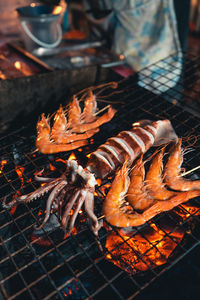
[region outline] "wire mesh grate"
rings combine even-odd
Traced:
[[[88,298],[99,299],[106,297],[113,297],[113,299],[132,299],[159,276],[175,264],[190,251],[200,243],[199,220],[199,202],[197,198],[189,202],[190,210],[186,204],[179,206],[171,211],[158,215],[152,220],[130,232],[123,232],[111,226],[104,220],[105,227],[100,230],[99,239],[104,248],[103,253],[99,248],[97,242],[92,233],[84,213],[80,216],[76,234],[64,239],[63,234],[55,220],[54,227],[43,229],[41,234],[35,234],[35,226],[39,225],[41,221],[40,213],[45,207],[46,197],[27,204],[22,204],[10,210],[0,208],[0,299],[84,299]],[[96,136],[94,143],[84,148],[82,152],[74,151],[78,159],[84,163],[86,155],[95,149],[109,137],[113,136],[122,130],[131,128],[131,124],[140,119],[150,119],[154,120],[166,118],[170,119],[178,135],[187,138],[195,139],[198,135],[200,127],[197,109],[196,94],[187,97],[189,90],[194,92],[198,79],[198,71],[200,59],[192,55],[187,55],[185,60],[183,81],[161,95],[152,92],[139,86],[137,74],[120,82],[118,89],[120,93],[110,97],[113,102],[119,101],[117,115],[110,123],[103,125],[103,129]],[[40,185],[34,180],[34,173],[45,167],[49,173],[57,158],[68,159],[69,153],[42,155],[35,151],[35,133],[32,125],[20,129],[5,136],[1,137],[0,162],[0,180],[1,202],[5,196],[11,196],[21,190],[23,194],[33,191]],[[200,144],[197,139],[193,152],[188,153],[184,162],[184,167],[189,170],[198,165],[200,160],[200,155],[197,150]],[[95,213],[101,218],[101,210],[104,194],[100,186],[95,201]],[[173,247],[171,254],[164,261],[163,245]],[[110,248],[105,246],[108,240],[112,235],[119,241]],[[118,251],[133,255],[129,259],[126,254],[121,258]],[[165,85],[171,80],[166,73]],[[150,239],[153,234],[157,235],[157,239]],[[193,173],[192,178],[197,179],[197,173]],[[141,244],[148,246],[141,251]],[[60,164],[56,171],[61,174]],[[157,259],[157,264],[154,260],[155,255]],[[190,112],[195,109],[195,114]],[[138,239],[142,241],[138,245]]]

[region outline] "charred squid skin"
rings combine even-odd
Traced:
[[[47,193],[57,185],[62,179],[60,178],[57,179],[51,182],[47,183],[43,186],[40,187],[36,190],[28,194],[19,196],[16,194],[15,193],[15,197],[10,203],[6,203],[7,196],[5,197],[4,198],[2,204],[3,208],[5,208],[9,209],[16,205],[20,204],[21,203],[27,203],[31,201],[35,200],[40,197]]]

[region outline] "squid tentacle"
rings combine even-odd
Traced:
[[[98,236],[99,227],[99,223],[97,217],[94,212],[94,191],[89,191],[85,199],[85,210],[89,218],[92,222],[93,223],[92,228],[93,232],[95,236]]]
[[[69,214],[75,202],[78,198],[80,194],[80,190],[78,189],[74,194],[72,198],[70,200],[66,205],[64,213],[62,217],[62,219],[61,223],[63,228],[66,229],[67,227],[70,216]]]
[[[87,191],[85,190],[81,190],[78,198],[78,202],[76,208],[73,213],[73,214],[70,219],[70,222],[68,228],[67,233],[70,235],[74,226],[74,224],[76,220],[78,213],[82,206],[85,200],[87,195]]]
[[[63,180],[57,184],[53,189],[50,194],[47,201],[46,208],[46,212],[45,217],[42,223],[39,227],[36,227],[37,230],[39,230],[45,225],[48,220],[50,216],[52,206],[54,201],[59,194],[62,190],[67,184],[67,181],[65,180]]]
[[[3,207],[9,209],[16,205],[20,203],[27,203],[40,197],[47,193],[57,185],[62,179],[60,178],[57,179],[51,182],[45,184],[45,186],[42,186],[40,187],[36,190],[28,194],[19,196],[20,195],[15,194],[15,198],[11,201],[8,203],[6,203],[7,197],[8,196],[4,197],[2,204]]]
[[[48,183],[56,180],[56,178],[42,177],[41,177],[37,175],[34,176],[36,177],[34,177],[36,181],[41,182]]]

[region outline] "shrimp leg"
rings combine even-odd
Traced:
[[[109,105],[108,111],[99,117],[93,122],[84,124],[80,124],[76,126],[75,125],[72,129],[71,128],[72,132],[80,133],[100,127],[103,124],[110,121],[114,116],[116,112],[116,110],[110,106]]]

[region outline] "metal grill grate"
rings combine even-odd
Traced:
[[[176,263],[200,243],[199,220],[198,215],[199,200],[195,199],[189,202],[198,209],[189,212],[185,206],[181,205],[171,212],[167,212],[157,216],[144,226],[136,228],[134,233],[130,233],[128,238],[114,228],[100,230],[100,242],[104,246],[110,232],[115,233],[121,240],[119,248],[126,244],[128,248],[137,258],[137,262],[142,262],[145,270],[131,273],[131,265],[124,261],[122,269],[116,266],[105,257],[113,257],[115,249],[101,253],[86,221],[82,223],[77,234],[63,240],[59,227],[51,231],[43,230],[43,235],[33,236],[34,226],[40,223],[38,213],[45,204],[45,200],[40,199],[31,203],[18,206],[16,210],[7,210],[0,208],[0,299],[83,299],[87,298],[100,299],[104,297],[112,299],[132,299],[153,281]],[[120,131],[131,127],[131,123],[140,119],[159,119],[166,118],[170,119],[178,135],[183,137],[192,136],[197,136],[200,130],[199,120],[196,109],[196,104],[195,86],[200,78],[196,72],[199,66],[200,59],[191,55],[186,57],[185,64],[185,75],[180,83],[161,96],[155,94],[137,85],[137,75],[120,82],[118,89],[121,93],[113,95],[112,100],[119,100],[125,104],[120,104],[117,116],[108,124],[104,124],[104,129],[95,138],[95,142],[81,152],[75,151],[77,157],[84,162],[86,154],[95,149],[109,137],[114,135]],[[32,177],[35,171],[54,163],[56,157],[67,159],[70,154],[65,154],[45,156],[33,151],[35,138],[33,127],[29,126],[20,129],[1,138],[0,161],[0,180],[1,202],[4,196],[15,194],[22,186],[22,193],[27,193],[34,190],[38,185]],[[175,249],[164,264],[155,265],[149,252],[153,250],[162,257],[162,251],[158,244],[168,239],[175,245]],[[199,142],[198,140],[192,153],[187,154],[184,167],[188,170],[200,164],[200,155],[198,150]],[[139,235],[149,243],[149,248],[141,254],[128,242],[134,235]],[[152,242],[145,234],[145,230],[152,229],[152,223],[162,232],[162,238],[156,242]],[[101,188],[99,188],[95,211],[100,218],[103,195]],[[184,236],[181,242],[174,236],[175,230],[184,231]],[[186,216],[184,220],[180,220],[174,212],[178,211]],[[162,226],[163,222],[172,224],[169,230]],[[189,89],[193,91],[194,98],[186,95]],[[187,110],[194,110],[194,103],[196,115],[192,114]],[[193,174],[195,180],[198,174]]]

